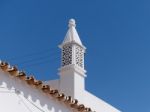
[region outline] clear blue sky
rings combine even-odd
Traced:
[[[86,79],[86,88],[91,92],[124,112],[150,112],[150,0],[0,0],[0,59],[8,61],[13,65],[18,65],[19,68],[30,74],[34,74],[38,79],[45,80],[58,78],[57,70],[60,66],[60,51],[57,46],[61,43],[66,33],[68,21],[71,18],[75,18],[77,22],[77,29],[84,44],[87,48],[86,59],[86,68],[88,77]]]

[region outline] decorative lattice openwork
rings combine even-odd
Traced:
[[[83,68],[84,62],[83,63],[84,59],[84,53],[83,48],[82,48],[78,46],[76,46],[75,51],[76,52],[75,55],[76,65],[81,66],[79,67]]]
[[[67,65],[72,64],[72,46],[70,45],[65,45],[64,47],[63,45],[62,54],[62,66],[63,66]]]

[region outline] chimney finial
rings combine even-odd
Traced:
[[[72,27],[76,27],[75,19],[70,19],[69,22],[69,26],[68,24],[69,28]]]

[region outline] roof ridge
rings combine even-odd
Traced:
[[[61,93],[56,89],[51,88],[50,86],[45,84],[40,80],[35,79],[34,76],[27,76],[25,72],[23,71],[19,71],[17,67],[15,66],[13,66],[9,65],[9,63],[2,61],[0,61],[0,69],[3,71],[8,73],[12,76],[19,78],[20,80],[24,81],[28,84],[34,86],[38,89],[42,90],[43,92],[48,94],[55,98],[59,101],[64,102],[64,103],[69,105],[71,109],[72,108],[75,109],[79,112],[94,112],[96,111],[92,111],[91,108],[87,107],[83,104],[79,104],[78,100],[77,99],[73,99],[71,96],[67,96],[63,93]]]

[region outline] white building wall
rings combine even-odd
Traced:
[[[3,73],[0,69],[0,112],[72,112],[71,108],[64,104],[59,101],[58,101],[49,95],[44,94],[44,93],[39,90],[32,87],[28,85],[24,82],[5,73]]]
[[[97,112],[121,112],[121,111],[111,105],[99,98],[95,96],[89,92],[82,88],[83,89],[79,88],[82,86],[80,82],[81,82],[79,77],[77,77],[81,75],[74,75],[76,76],[71,79],[70,79],[67,77],[62,79],[65,79],[63,86],[63,88],[69,88],[66,91],[68,94],[66,95],[70,95],[75,98],[79,100],[78,101],[82,104],[83,104],[88,107],[89,107],[93,110]],[[72,87],[71,89],[70,84],[70,83],[73,84],[70,82],[69,81],[76,81],[75,84],[76,82],[76,86],[74,88]],[[71,91],[74,91],[74,95],[72,92],[70,94],[68,90],[70,88]],[[53,80],[52,83],[51,82],[51,81],[47,81],[50,82],[45,84],[51,84],[53,83]],[[59,85],[57,83],[58,83],[56,80],[55,85]],[[57,86],[60,87],[56,89],[59,89],[61,86],[62,85]],[[72,74],[71,76],[73,76]],[[63,90],[65,91],[65,89]]]
[[[97,97],[85,90],[84,93],[84,98],[83,103],[86,105],[91,107],[92,109],[97,111],[98,112],[122,112],[104,101]]]

